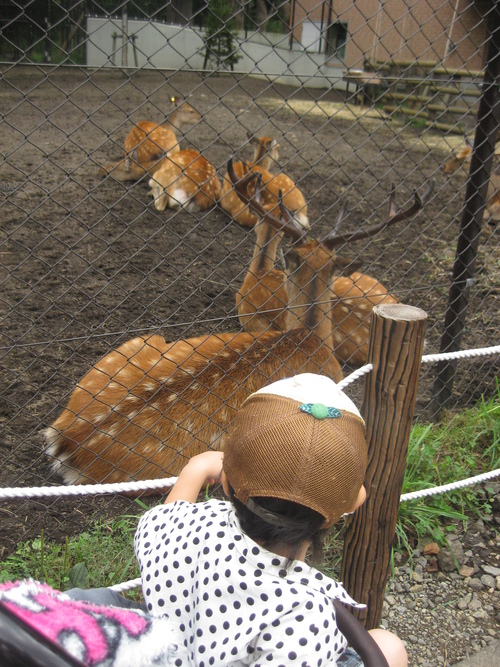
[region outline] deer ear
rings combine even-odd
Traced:
[[[363,264],[361,260],[354,260],[337,256],[336,255],[334,262],[336,266],[340,269],[342,273],[349,275],[357,271],[361,268]]]

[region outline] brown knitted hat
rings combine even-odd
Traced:
[[[329,527],[354,505],[364,480],[367,458],[364,422],[354,404],[328,377],[312,374],[302,374],[276,382],[251,395],[240,408],[232,427],[224,442],[224,470],[237,498],[246,505],[250,497],[270,497],[293,501],[317,511],[325,517],[325,527]]]

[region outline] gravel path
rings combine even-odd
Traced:
[[[488,483],[488,490],[482,490],[483,494],[493,495],[493,514],[486,520],[478,520],[469,525],[465,533],[455,534],[449,538],[449,545],[436,553],[435,545],[427,544],[420,550],[416,551],[411,561],[395,568],[394,576],[388,582],[382,616],[382,624],[400,636],[407,646],[410,667],[449,667],[492,644],[500,639],[500,482]],[[490,667],[500,667],[500,654],[497,661]]]

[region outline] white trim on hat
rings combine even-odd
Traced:
[[[310,373],[304,373],[277,381],[258,390],[255,394],[269,394],[276,395],[295,400],[301,403],[321,403],[328,407],[334,407],[340,410],[348,411],[360,417],[359,411],[352,401],[338,386],[335,382],[326,376]]]

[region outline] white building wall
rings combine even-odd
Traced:
[[[269,38],[258,33],[244,39],[243,34],[238,52],[242,57],[235,66],[236,71],[270,79],[287,85],[317,88],[334,88],[345,89],[345,84],[342,80],[342,71],[345,67],[340,61],[337,67],[331,63],[326,67],[324,54],[288,48],[288,36],[276,35]],[[135,36],[135,56],[131,38],[128,43],[127,68],[189,69],[201,70],[204,62],[205,47],[201,31],[189,28],[148,21],[128,20],[128,36]],[[88,17],[87,66],[93,68],[109,66],[122,67],[122,21]],[[121,36],[114,39],[115,50],[113,54],[113,34]]]

